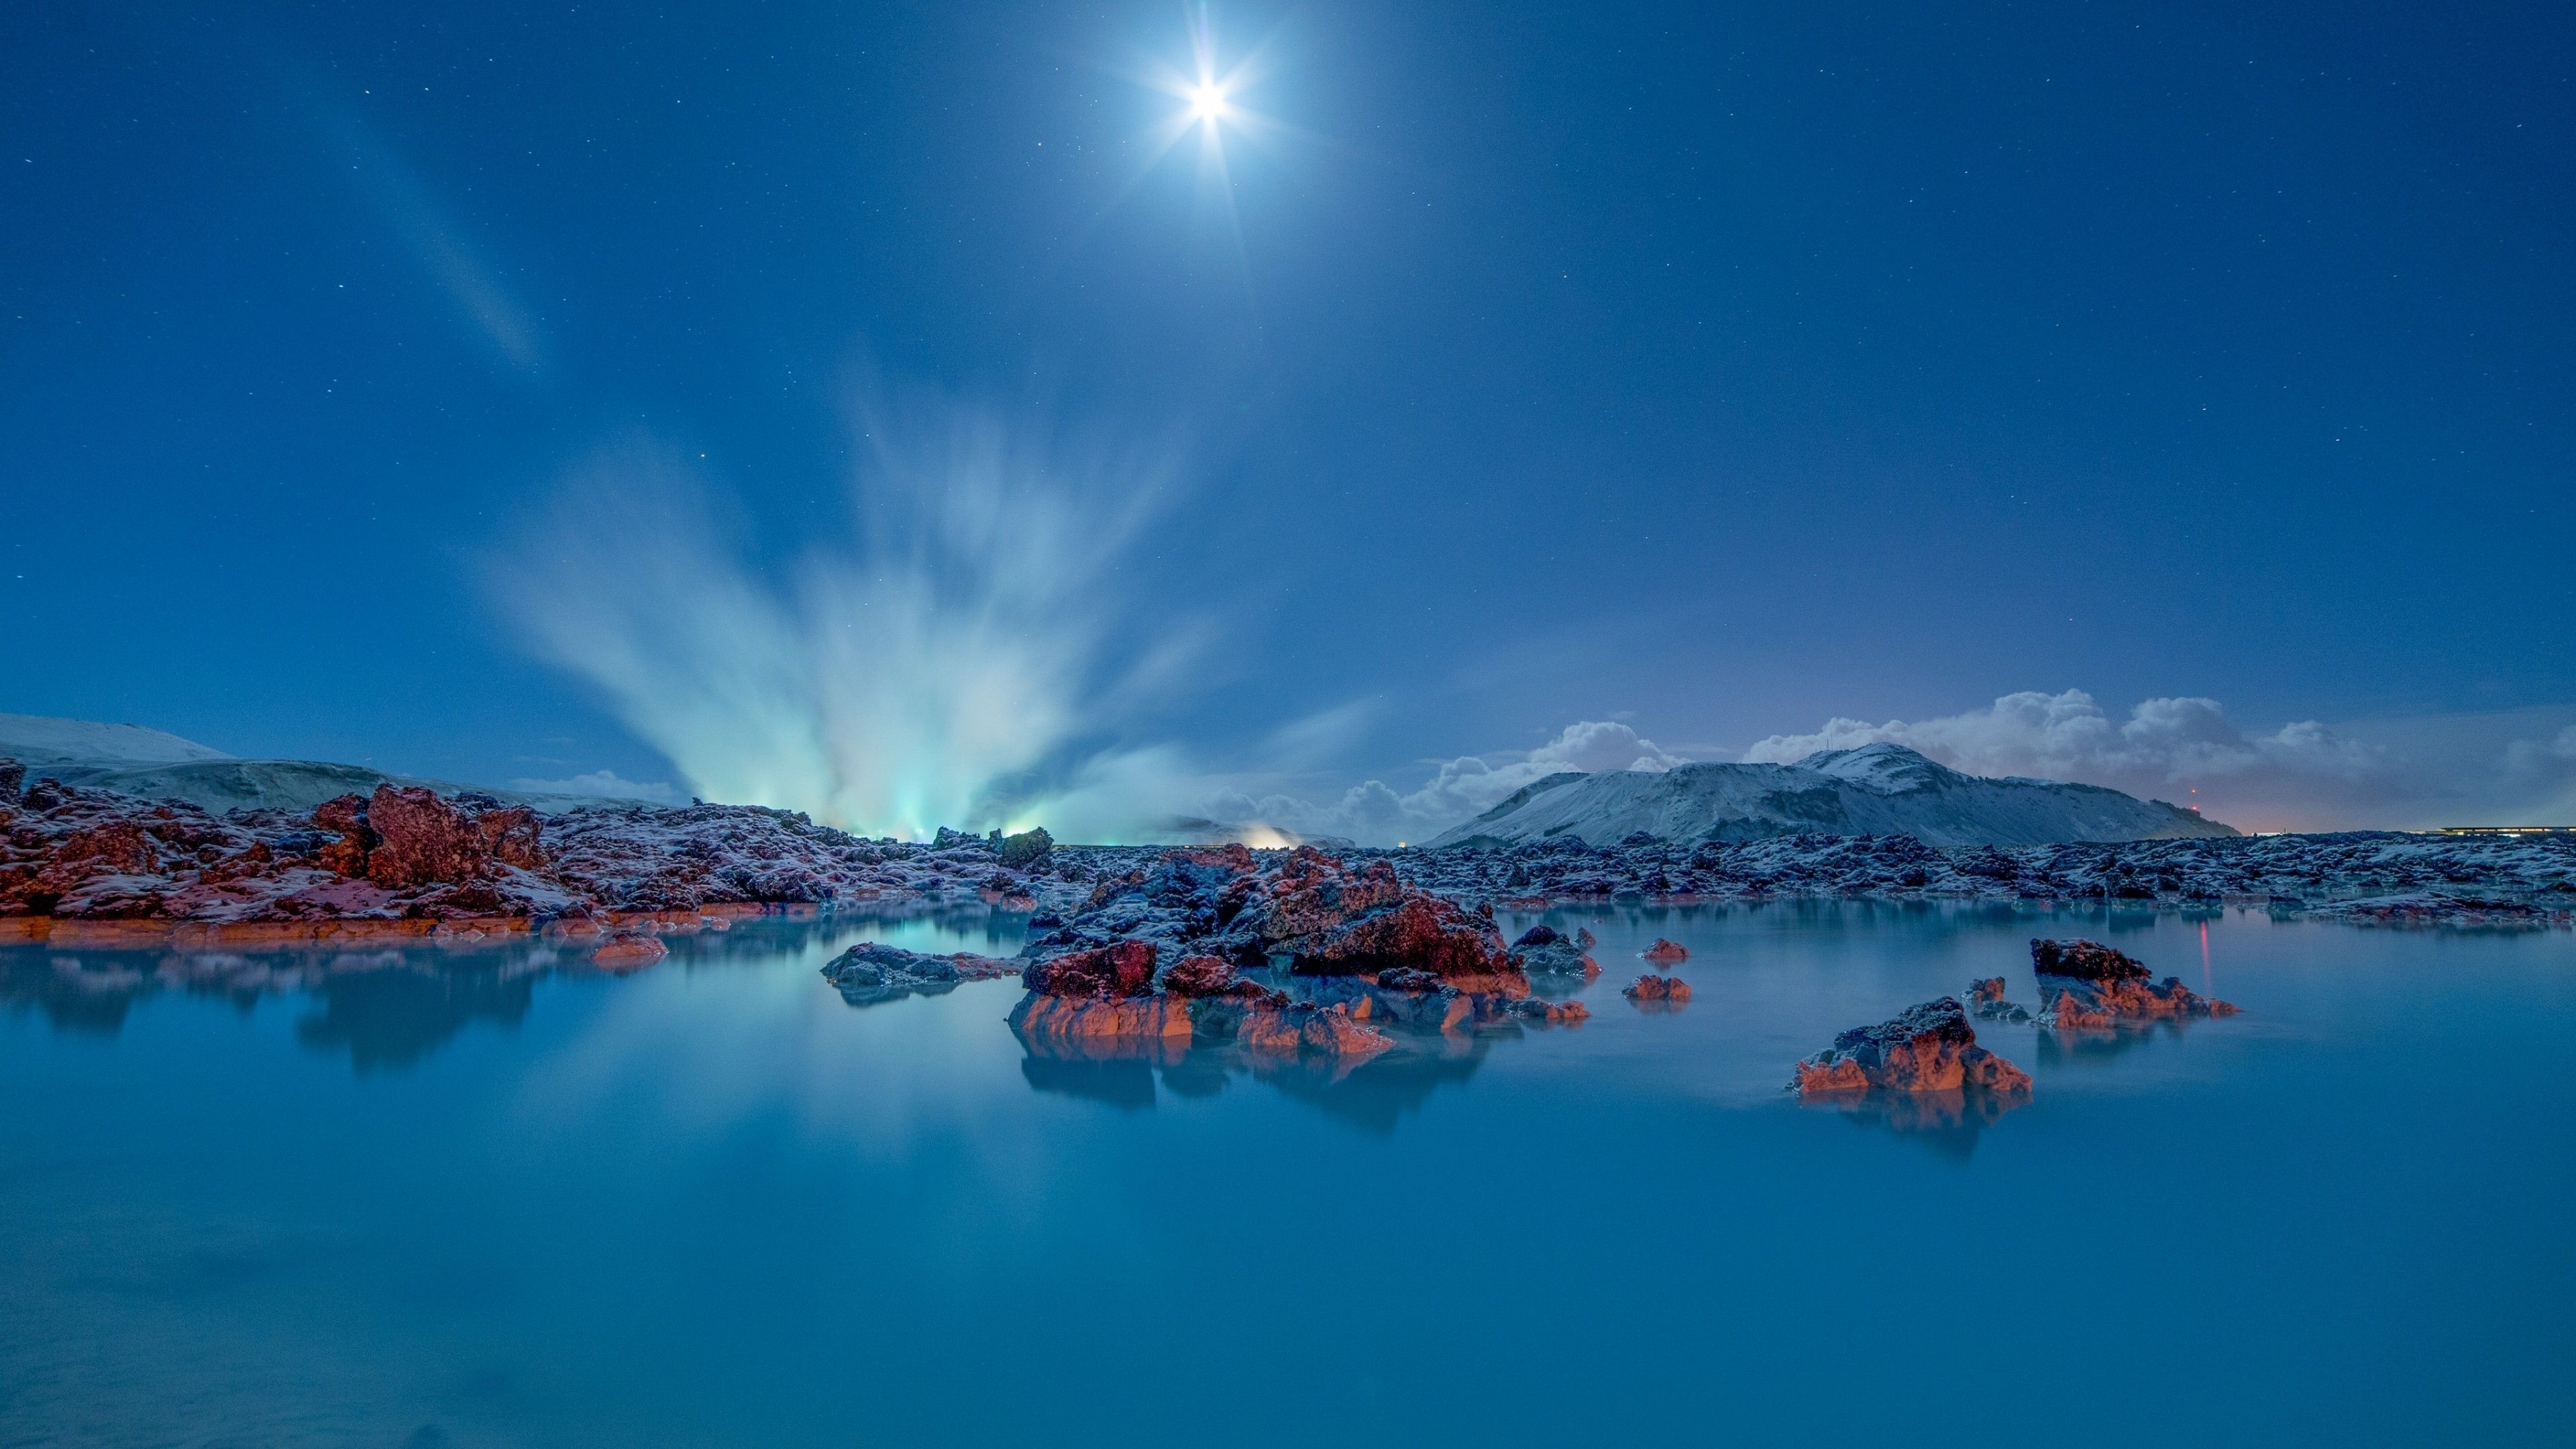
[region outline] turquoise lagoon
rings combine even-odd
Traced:
[[[762,922],[676,941],[668,962],[612,978],[540,944],[382,956],[279,990],[246,960],[219,986],[163,984],[159,954],[6,949],[0,966],[0,1445],[336,1446],[1714,1444],[2566,1444],[2576,1390],[2576,936],[2373,931],[2268,918],[1775,904],[1550,913],[1601,936],[1588,1024],[1422,1047],[1347,1071],[1264,1069],[1204,1051],[1167,1062],[1032,1059],[1006,1027],[1013,982],[853,1009],[816,972],[853,939],[1009,954],[1015,919]],[[2246,1010],[2241,1017],[2088,1042],[1987,1025],[1980,1037],[2035,1076],[2030,1104],[2002,1114],[1796,1105],[1780,1090],[1792,1063],[1845,1029],[1999,973],[2031,1005],[2027,939],[2091,934]],[[1689,1007],[1649,1016],[1617,995],[1656,935],[1688,945]]]

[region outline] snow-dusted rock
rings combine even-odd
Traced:
[[[2134,1022],[2234,1015],[2239,1008],[2226,1002],[2200,996],[2169,975],[2157,982],[2143,965],[2115,949],[2091,941],[2033,939],[2031,946],[2042,1006],[2037,1019],[2040,1025],[2067,1030],[2100,1030]]]
[[[2008,1061],[1978,1045],[1962,1004],[1955,998],[1945,997],[1911,1008],[1891,1021],[1841,1032],[1831,1047],[1799,1063],[1791,1088],[1804,1096],[1862,1091],[1929,1092],[1969,1089],[2010,1096],[2028,1092],[2030,1078]]]
[[[820,969],[853,1006],[870,1006],[918,995],[942,994],[964,981],[997,979],[1020,974],[1018,963],[966,953],[939,955],[919,953],[882,943],[866,942],[850,947]]]

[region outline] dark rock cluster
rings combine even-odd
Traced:
[[[1602,847],[1564,838],[1506,846],[1462,846],[1384,853],[1405,881],[1464,901],[1521,904],[1622,899],[1733,900],[1780,896],[2056,902],[2111,900],[2169,907],[2267,901],[2277,909],[2310,910],[2360,923],[2566,926],[2576,914],[2576,836],[2478,837],[2360,831],[2356,833],[1936,849],[1908,836],[1786,836],[1741,843],[1678,843],[1638,838]]]
[[[862,840],[785,811],[699,804],[679,809],[585,809],[548,817],[484,796],[390,786],[329,800],[308,814],[242,809],[219,816],[183,801],[157,801],[42,779],[29,784],[16,762],[0,763],[0,919],[235,927],[306,922],[541,920],[623,913],[681,913],[738,905],[970,901],[1031,908],[1077,900],[1091,868],[1058,856],[1041,830],[1002,840],[949,832],[944,846]]]
[[[1255,1051],[1363,1058],[1394,1047],[1388,1029],[1451,1031],[1500,1022],[1580,1020],[1581,1005],[1540,1001],[1529,984],[1534,958],[1547,970],[1582,972],[1589,965],[1580,948],[1544,928],[1525,935],[1520,949],[1505,947],[1489,908],[1475,912],[1403,882],[1382,858],[1354,867],[1310,847],[1264,857],[1238,846],[1165,850],[1100,880],[1079,908],[1030,941],[1024,981],[1029,993],[1011,1020],[1024,1039],[1138,1038],[1228,1041]]]

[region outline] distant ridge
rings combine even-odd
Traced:
[[[428,786],[449,795],[468,788],[549,811],[582,806],[631,804],[586,796],[488,789],[380,772],[364,766],[315,761],[242,759],[165,732],[140,726],[0,713],[0,758],[13,758],[25,765],[31,778],[52,777],[67,784],[113,790],[146,798],[183,800],[220,813],[234,808],[271,808],[303,813],[340,794],[372,792],[378,785]]]
[[[1573,837],[1592,844],[1616,844],[1640,833],[1659,840],[1747,841],[1797,834],[1862,835],[1906,834],[1935,846],[2020,846],[2067,842],[2236,836],[2239,832],[2190,810],[2097,786],[2019,778],[1987,778],[1957,772],[1899,744],[1882,743],[1809,755],[1795,764],[1689,764],[1663,772],[1561,773],[1535,782],[1481,815],[1432,839],[1431,846]]]

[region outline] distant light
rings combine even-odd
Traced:
[[[1227,110],[1225,88],[1213,82],[1201,82],[1189,91],[1190,111],[1194,119],[1211,123],[1223,118]]]

